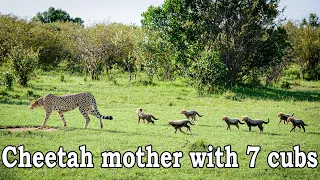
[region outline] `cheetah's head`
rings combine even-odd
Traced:
[[[41,106],[42,106],[43,102],[42,104],[43,100],[43,98],[38,98],[40,99],[35,100],[30,103],[30,109],[32,110]]]

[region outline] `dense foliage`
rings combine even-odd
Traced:
[[[200,92],[207,92],[214,93],[235,85],[245,83],[254,84],[278,82],[283,74],[283,70],[289,67],[299,67],[298,76],[308,80],[319,80],[320,31],[319,20],[317,14],[310,14],[310,18],[297,23],[289,21],[284,24],[279,17],[282,11],[278,10],[278,1],[274,0],[250,1],[221,0],[217,1],[166,0],[163,5],[156,7],[150,6],[147,11],[142,13],[142,27],[125,25],[117,23],[104,22],[85,27],[81,18],[72,19],[67,12],[51,7],[46,11],[38,14],[31,20],[23,19],[13,15],[0,15],[0,62],[2,75],[12,79],[9,74],[13,74],[20,84],[26,86],[27,82],[22,83],[20,75],[12,67],[12,62],[24,62],[28,59],[27,55],[16,56],[21,53],[37,54],[37,58],[32,58],[32,67],[46,71],[58,68],[62,70],[83,75],[88,75],[93,80],[98,80],[102,75],[113,81],[117,73],[125,71],[130,73],[130,80],[138,70],[147,73],[147,83],[151,84],[154,78],[165,81],[181,77]],[[33,68],[27,74],[32,74]]]
[[[225,73],[211,73],[209,76],[206,70],[211,71],[212,67],[198,71],[188,67],[195,66],[206,66],[207,60],[200,64],[203,52],[210,51],[219,51],[221,62],[225,65],[221,67],[220,71],[226,70],[226,77],[220,77],[224,82],[225,86],[243,82],[247,78],[254,78],[268,72],[270,68],[280,62],[284,55],[284,51],[288,45],[286,31],[278,25],[277,19],[280,13],[278,9],[278,1],[234,1],[230,0],[220,1],[201,1],[179,0],[167,0],[161,7],[149,7],[148,11],[143,13],[142,27],[150,31],[156,31],[160,33],[159,37],[168,41],[174,47],[177,54],[170,59],[177,62],[188,76],[192,78],[202,76],[202,85],[211,84],[219,85],[216,80],[211,79],[216,76],[225,76]],[[213,61],[209,57],[208,61]]]
[[[320,22],[318,16],[315,14],[310,14],[309,20],[303,19],[301,23],[298,23],[290,21],[287,23],[285,27],[289,35],[293,50],[291,53],[292,58],[291,59],[292,61],[300,66],[300,76],[302,79],[307,78],[305,79],[319,80],[320,78]]]

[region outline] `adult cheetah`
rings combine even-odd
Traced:
[[[111,116],[104,116],[100,114],[97,108],[96,101],[93,95],[87,92],[82,92],[84,93],[73,94],[61,96],[56,96],[52,94],[49,94],[31,102],[30,105],[30,109],[32,110],[35,108],[43,106],[44,110],[46,111],[46,115],[44,120],[40,128],[44,128],[47,121],[52,111],[57,111],[59,114],[64,126],[66,126],[66,121],[64,118],[63,113],[74,109],[78,106],[81,113],[84,117],[86,121],[84,128],[86,128],[88,125],[90,121],[88,114],[90,114],[97,117],[98,118],[100,123],[100,127],[103,128],[103,125],[101,119],[107,119],[111,120],[114,118]]]

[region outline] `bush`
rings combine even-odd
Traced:
[[[39,53],[34,51],[30,48],[24,48],[21,44],[17,46],[12,48],[8,56],[8,62],[9,66],[17,77],[18,79],[19,84],[26,88],[27,84],[27,83],[31,75],[34,71],[36,69],[39,58]]]
[[[4,73],[4,83],[7,90],[12,90],[12,87],[14,78],[13,74],[9,73]]]
[[[237,99],[236,95],[237,94],[231,91],[227,91],[223,93],[222,96],[226,99],[236,100]]]
[[[300,79],[300,69],[297,65],[293,65],[291,66],[284,71],[284,76],[290,79],[291,80],[292,80]]]
[[[61,82],[64,82],[65,80],[65,78],[63,74],[61,73],[60,72],[59,78]]]
[[[194,142],[189,145],[189,150],[192,151],[207,151],[208,145],[205,145],[207,144],[203,141],[205,140],[198,140]]]
[[[29,98],[30,97],[34,96],[34,92],[32,90],[28,90],[26,94]]]
[[[286,89],[290,89],[291,87],[290,86],[291,84],[289,82],[285,81],[283,81],[281,85],[281,88]]]
[[[191,82],[195,87],[197,89],[198,93],[202,94],[205,90],[206,91],[210,93],[214,93],[223,91],[227,85],[228,81],[227,80],[227,70],[224,64],[221,59],[219,53],[216,51],[210,50],[206,50],[201,53],[200,57],[197,61],[193,61],[193,63],[189,71],[189,76],[191,80]]]
[[[121,73],[123,73],[122,69],[116,64],[114,64],[113,63],[112,68],[113,69],[109,70],[108,75],[110,81],[112,81],[115,85],[119,84],[117,82],[117,79]]]
[[[320,67],[318,67],[318,68],[306,71],[306,73],[304,75],[305,80],[311,81],[312,80],[318,81],[320,78]]]

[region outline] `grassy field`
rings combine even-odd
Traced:
[[[260,88],[238,87],[221,95],[211,95],[199,97],[195,90],[187,86],[180,80],[172,82],[156,82],[152,85],[145,86],[139,75],[133,82],[128,82],[128,76],[122,75],[117,81],[117,86],[112,82],[104,80],[96,81],[86,81],[83,77],[65,76],[65,82],[61,82],[58,75],[47,74],[39,76],[30,82],[30,87],[26,89],[18,88],[8,91],[1,87],[0,96],[0,146],[1,152],[8,145],[16,146],[24,145],[26,151],[33,153],[40,151],[44,153],[51,151],[57,152],[61,145],[68,152],[72,151],[79,152],[79,146],[86,145],[86,150],[93,153],[94,168],[61,168],[57,166],[51,169],[45,166],[41,168],[5,168],[1,156],[0,169],[0,179],[211,179],[215,178],[224,179],[320,179],[320,168],[284,168],[280,166],[276,168],[269,167],[267,160],[268,154],[273,151],[293,151],[293,146],[300,145],[301,151],[320,153],[320,125],[319,121],[320,111],[320,82],[295,82],[290,90],[285,90],[278,88]],[[100,114],[114,116],[114,121],[103,120],[104,128],[100,129],[97,118],[91,116],[91,121],[87,129],[83,129],[85,121],[78,109],[65,113],[68,127],[63,127],[58,113],[53,112],[46,125],[50,127],[57,127],[56,131],[47,132],[43,130],[10,132],[4,128],[11,127],[18,127],[40,126],[44,118],[45,112],[41,107],[32,111],[29,108],[29,101],[50,93],[61,95],[88,91],[95,96]],[[182,150],[183,156],[180,161],[181,168],[138,168],[135,164],[134,168],[101,168],[101,153],[105,151],[118,151],[122,154],[128,151],[136,152],[139,145],[143,148],[152,144],[152,149],[160,154],[165,151],[173,152]],[[208,151],[207,145],[224,148],[224,146],[231,145],[233,151],[237,152],[239,168],[193,168],[188,153],[192,151]],[[183,116],[178,112],[182,109],[196,109],[204,117],[198,117],[195,125],[191,127],[192,132],[174,134],[174,129],[167,124],[168,120],[183,119]],[[270,123],[264,125],[264,132],[260,134],[258,128],[254,127],[250,133],[246,125],[240,125],[240,131],[233,125],[227,132],[225,122],[220,118],[224,115],[240,118],[244,115],[257,119],[270,119]],[[296,130],[290,133],[291,125],[280,123],[276,113],[281,111],[287,113],[294,113],[294,117],[303,119],[308,125],[305,132]],[[144,112],[151,113],[159,119],[154,125],[150,124],[137,123],[135,111],[138,107],[143,108]],[[251,155],[246,155],[247,145],[256,145],[261,147],[256,162],[255,168],[249,168]],[[10,162],[19,157],[10,155]],[[221,162],[226,162],[224,157]]]

